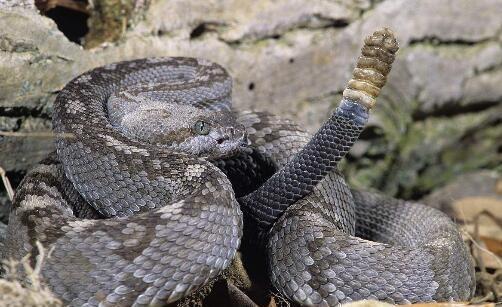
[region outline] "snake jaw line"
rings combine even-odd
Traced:
[[[364,45],[361,50],[362,56],[359,57],[351,79],[343,93],[343,97],[349,100],[353,101],[362,105],[371,110],[376,105],[376,98],[385,84],[387,76],[391,70],[391,66],[395,58],[395,54],[399,49],[397,41],[393,32],[389,28],[384,28],[374,32],[373,34],[365,38]]]

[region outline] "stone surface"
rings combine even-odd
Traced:
[[[35,4],[33,0],[0,0],[0,9],[20,8],[30,9],[35,10]]]
[[[364,36],[383,26],[389,26],[396,32],[402,48],[363,138],[355,147],[344,168],[352,185],[381,189],[392,195],[415,198],[445,184],[460,174],[482,168],[495,168],[501,163],[500,152],[502,133],[500,122],[502,94],[501,0],[397,0],[369,1],[288,0],[160,1],[138,1],[142,8],[138,16],[132,16],[122,37],[87,50],[69,41],[57,28],[53,21],[27,9],[0,10],[0,131],[35,132],[50,131],[50,119],[52,104],[57,93],[69,80],[88,69],[115,61],[150,56],[192,56],[208,58],[225,66],[234,78],[234,104],[240,109],[265,110],[291,117],[304,125],[311,131],[315,131],[339,100],[340,94],[349,78]],[[11,172],[22,173],[53,149],[51,138],[45,137],[0,136],[0,165]]]
[[[479,201],[489,207],[493,206],[489,211],[493,213],[497,217],[502,219],[502,190],[498,190],[498,186],[502,185],[502,176],[498,173],[493,171],[483,170],[464,174],[459,176],[443,187],[436,190],[422,199],[421,201],[431,206],[439,209],[450,214],[454,218],[458,219],[465,222],[472,222],[474,217],[487,206],[479,205]],[[492,205],[498,203],[498,208]]]
[[[342,169],[353,186],[383,190],[386,194],[417,199],[428,194],[424,201],[456,216],[458,208],[473,215],[472,206],[496,208],[500,206],[500,193],[492,190],[500,185],[502,133],[502,0],[249,0],[122,0],[95,0],[93,17],[89,20],[91,30],[86,39],[86,49],[68,40],[53,21],[38,14],[31,0],[16,1],[0,0],[0,166],[8,170],[10,179],[17,184],[25,171],[54,149],[50,135],[52,104],[59,90],[74,77],[91,68],[115,61],[151,56],[191,56],[208,58],[225,66],[234,78],[234,104],[240,109],[265,110],[293,118],[303,124],[310,131],[315,131],[338,103],[341,92],[350,76],[364,37],[379,27],[388,26],[396,32],[401,48],[388,81],[360,141],[356,143]],[[0,249],[8,201],[0,188]],[[126,8],[125,17],[114,8]],[[110,16],[122,16],[116,20],[107,20]]]
[[[376,112],[381,116],[380,121],[370,128],[376,134],[368,142],[362,153],[350,154],[349,158],[354,162],[344,163],[344,167],[348,180],[352,185],[360,187],[373,187],[392,195],[398,195],[405,198],[415,198],[425,194],[437,188],[454,179],[461,174],[484,168],[501,170],[502,158],[500,151],[502,144],[502,108],[501,104],[483,111],[464,113],[447,118],[433,116],[417,121],[412,121],[408,113],[393,102]]]
[[[33,166],[33,161],[38,161],[54,150],[53,140],[51,130],[51,121],[47,119],[34,117],[28,117],[26,118],[15,118],[17,122],[21,123],[16,131],[17,135],[0,137],[0,156],[1,166],[6,168],[7,171],[22,172]],[[38,133],[35,135],[31,136],[30,133]],[[45,131],[45,135],[39,133]]]
[[[468,242],[477,242],[473,248],[475,257],[480,265],[479,261],[482,260],[482,265],[492,269],[502,269],[502,223],[502,178],[501,174],[493,171],[483,170],[464,174],[459,176],[443,187],[435,190],[420,201],[446,212],[450,217],[462,225],[463,234]]]

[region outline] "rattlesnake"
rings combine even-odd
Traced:
[[[456,227],[447,217],[433,209],[369,193],[349,190],[335,169],[337,163],[355,142],[367,119],[375,97],[384,84],[398,46],[390,30],[384,29],[366,39],[363,53],[339,107],[311,139],[293,123],[265,113],[246,112],[236,115],[230,106],[231,80],[222,67],[209,61],[189,58],[153,58],[120,62],[95,69],[74,79],[59,93],[54,106],[54,129],[59,136],[56,145],[57,151],[27,175],[17,192],[9,222],[5,257],[20,258],[28,252],[36,253],[35,241],[55,249],[42,270],[43,278],[57,295],[71,305],[153,305],[176,301],[221,273],[235,256],[244,233],[244,253],[251,253],[254,247],[266,251],[271,280],[274,287],[290,299],[309,305],[332,305],[357,299],[374,298],[398,303],[437,300],[465,300],[474,294],[474,280],[472,263]],[[353,235],[385,242],[371,242]],[[250,145],[245,147],[247,131]]]

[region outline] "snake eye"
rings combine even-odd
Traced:
[[[209,134],[210,128],[210,124],[206,122],[200,120],[196,122],[193,127],[193,131],[197,134],[201,135],[205,135]]]

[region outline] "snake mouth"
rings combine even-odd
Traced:
[[[221,158],[226,158],[237,155],[248,147],[250,143],[248,139],[246,134],[242,134],[240,137],[236,138],[235,137],[231,138],[220,138],[215,140],[217,145],[212,152],[209,158],[212,160],[223,159]]]
[[[247,140],[225,140],[227,141],[218,142],[219,146],[218,145],[219,153],[221,158],[225,158],[236,155],[249,145],[247,145]]]
[[[242,151],[246,147],[251,143],[248,139],[247,134],[243,126],[237,125],[218,129],[213,137],[213,148],[211,151],[212,159],[225,158],[235,155]]]

